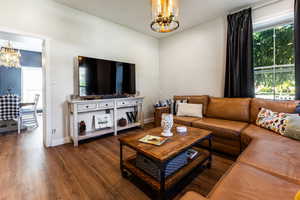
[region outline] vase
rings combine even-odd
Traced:
[[[173,115],[171,114],[162,114],[161,127],[162,125],[163,130],[162,135],[166,137],[170,137],[174,135],[173,134],[171,131],[173,124]]]

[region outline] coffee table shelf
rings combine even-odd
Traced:
[[[172,130],[174,134],[173,136],[168,138],[166,142],[160,146],[142,143],[138,141],[147,135],[161,136],[162,128],[155,128],[139,133],[129,135],[119,138],[120,144],[120,169],[123,177],[127,177],[127,173],[145,183],[158,193],[158,199],[166,199],[172,190],[176,193],[181,185],[194,174],[193,171],[197,172],[197,169],[211,168],[212,158],[211,143],[212,131],[190,127],[189,126],[186,134],[181,134],[176,132],[176,127],[181,125],[175,124]],[[200,154],[186,165],[179,169],[172,175],[165,177],[167,165],[170,161],[191,148],[196,149]],[[157,168],[159,173],[160,180],[156,179],[136,166],[135,161],[137,153],[140,154],[148,159],[150,159]],[[124,147],[129,148],[131,153],[135,150],[136,154],[134,157],[123,156],[123,153],[129,152],[123,150]],[[207,140],[209,145],[208,151],[198,147]]]
[[[199,152],[199,155],[191,161],[187,162],[189,163],[183,167],[176,172],[172,175],[166,178],[165,183],[165,189],[169,189],[177,183],[194,169],[199,165],[203,164],[207,161],[209,156],[209,152],[205,150],[194,147],[193,149],[194,149]],[[160,186],[160,182],[137,167],[135,165],[136,156],[133,156],[124,161],[124,163],[123,167],[133,174],[149,184],[152,188],[158,191],[161,189]]]

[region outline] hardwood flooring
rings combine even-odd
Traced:
[[[118,137],[108,136],[85,142],[80,144],[78,148],[74,148],[72,144],[68,144],[52,148],[44,148],[42,142],[42,135],[41,128],[31,132],[27,132],[20,135],[12,134],[0,135],[0,200],[16,200],[59,199],[68,200],[81,199],[104,200],[146,200],[151,198],[146,195],[137,187],[128,180],[123,178],[120,174],[119,165],[119,148]],[[234,161],[219,155],[214,155],[212,168],[201,173],[182,191],[174,199],[179,199],[186,191],[193,190],[198,192],[205,196],[207,195],[216,183],[226,171],[232,165]],[[141,129],[132,129],[121,134],[130,134],[134,132],[141,131]],[[153,124],[146,125],[145,130],[153,127]]]

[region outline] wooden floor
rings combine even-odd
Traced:
[[[119,164],[119,146],[117,137],[109,136],[90,141],[80,144],[79,148],[75,148],[70,144],[52,148],[45,149],[42,144],[42,135],[41,128],[31,132],[26,132],[19,136],[12,134],[0,135],[0,200],[11,200],[20,199],[24,200],[49,199],[73,199],[114,200],[118,199],[127,200],[144,200],[151,199],[142,192],[142,191],[129,181],[120,175]],[[209,193],[212,188],[229,167],[233,164],[232,160],[216,155],[214,155],[212,168],[203,172],[197,177],[182,191],[177,195],[175,199],[179,199],[185,191],[192,190],[196,191],[205,196]],[[121,134],[129,134],[142,130],[140,129],[134,129]],[[147,125],[145,129],[151,128],[153,125]]]

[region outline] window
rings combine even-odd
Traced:
[[[79,92],[80,95],[86,95],[87,93],[87,78],[86,80],[87,72],[87,68],[83,67],[80,67],[79,70],[79,78],[80,76],[79,81],[80,79],[79,88],[80,91]]]
[[[40,94],[39,100],[37,108],[40,110],[42,110],[42,83],[43,85],[42,78],[42,67],[22,67],[22,101],[25,102],[33,102],[36,94]]]
[[[277,100],[291,100],[295,99],[295,74],[294,41],[294,24],[286,24],[264,30],[255,32],[254,35],[254,69],[255,89],[255,93],[256,97],[261,98]]]

